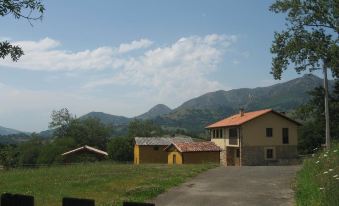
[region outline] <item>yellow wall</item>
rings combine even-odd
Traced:
[[[145,163],[159,163],[166,164],[167,162],[167,152],[165,151],[163,151],[166,146],[149,146],[139,145],[135,145],[134,150],[134,160],[136,164],[140,164]],[[158,147],[158,150],[155,150],[155,147]],[[138,162],[136,163],[136,161],[138,158]]]
[[[294,123],[273,113],[269,113],[259,117],[253,120],[248,122],[242,126],[242,146],[262,146],[283,145],[297,145],[297,140],[298,136],[297,132],[298,126]],[[282,128],[289,128],[289,144],[282,144]],[[273,128],[273,137],[266,137],[266,128]]]
[[[168,164],[173,164],[173,158],[174,160],[173,156],[175,155],[176,159],[176,164],[181,164],[183,163],[182,154],[175,149],[173,150],[168,152]]]
[[[220,152],[188,152],[186,153],[182,153],[183,157],[183,163],[186,164],[192,164],[211,163],[220,163]]]
[[[134,164],[139,164],[139,157],[140,159],[139,154],[139,146],[138,145],[134,145]]]

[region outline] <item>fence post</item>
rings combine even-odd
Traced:
[[[64,197],[62,201],[62,206],[95,206],[95,201],[90,199],[84,199],[76,198]]]
[[[23,195],[17,194],[13,194],[5,193],[1,195],[1,199],[0,206],[34,206],[34,197],[32,196]]]

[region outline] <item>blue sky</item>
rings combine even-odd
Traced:
[[[43,21],[33,22],[33,28],[26,20],[17,20],[10,16],[0,18],[0,40],[8,40],[23,47],[25,54],[16,64],[7,59],[0,59],[0,125],[25,131],[39,131],[47,129],[51,111],[65,107],[78,116],[94,111],[100,111],[112,114],[132,117],[143,113],[160,102],[174,109],[185,101],[205,93],[221,89],[227,90],[236,88],[265,86],[277,83],[270,73],[272,55],[268,52],[273,39],[274,31],[281,31],[284,25],[284,16],[274,14],[268,11],[270,1],[183,0],[161,1],[152,0],[139,1],[135,0],[113,1],[73,1],[60,0],[56,1],[44,1],[46,9]],[[300,76],[291,70],[283,74],[282,82]]]

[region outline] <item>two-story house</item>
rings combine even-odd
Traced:
[[[297,158],[297,152],[298,128],[301,124],[279,112],[269,109],[268,109],[244,113],[243,109],[237,114],[214,123],[206,127],[209,132],[212,141],[221,148],[220,157],[222,164],[229,165],[266,165],[284,160],[295,159]]]

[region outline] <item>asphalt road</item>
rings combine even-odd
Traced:
[[[156,206],[220,206],[225,206],[244,205],[249,206],[253,205],[268,206],[289,206],[295,204],[293,199],[294,193],[291,186],[296,173],[300,168],[300,166],[266,166],[248,167],[244,166],[242,167],[219,167],[208,171],[201,174],[187,182],[160,195],[150,202],[156,203]]]

